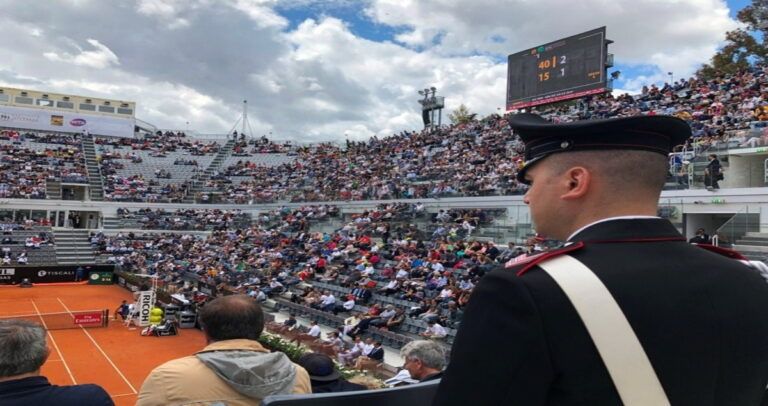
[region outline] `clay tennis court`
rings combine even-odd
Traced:
[[[36,286],[32,288],[0,287],[0,317],[72,312],[89,310],[110,309],[110,326],[103,328],[76,328],[61,330],[49,330],[48,339],[51,353],[41,372],[54,384],[64,385],[91,383],[99,384],[110,394],[117,405],[134,405],[143,380],[153,368],[168,360],[192,354],[206,345],[203,333],[196,329],[181,329],[179,335],[166,337],[141,337],[138,328],[129,329],[119,320],[112,320],[112,313],[122,300],[134,301],[132,294],[119,286],[73,285],[69,286]]]

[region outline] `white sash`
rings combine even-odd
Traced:
[[[569,255],[563,255],[537,264],[551,276],[566,294],[582,320],[593,341],[624,404],[628,406],[654,406],[670,405],[663,388],[644,350],[627,319],[608,289],[592,271],[582,263]]]

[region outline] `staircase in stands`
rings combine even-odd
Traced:
[[[216,171],[220,169],[223,164],[231,154],[235,144],[235,139],[228,139],[224,146],[219,150],[213,160],[199,177],[191,182],[191,184],[187,191],[185,198],[183,199],[183,203],[195,203],[196,196],[202,189],[204,184]]]
[[[89,241],[89,230],[69,229],[54,230],[56,258],[59,264],[68,264],[72,265],[89,264],[95,263],[95,255]]]
[[[93,135],[88,134],[82,136],[82,147],[88,174],[89,187],[91,200],[102,201],[104,200],[104,195],[103,178],[100,170],[100,166],[96,158],[96,154]]]
[[[61,182],[58,180],[46,180],[46,197],[49,199],[60,200],[62,197]]]

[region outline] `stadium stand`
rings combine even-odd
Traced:
[[[123,271],[159,276],[165,291],[204,301],[200,286],[218,294],[243,293],[263,298],[265,306],[294,313],[357,336],[374,338],[395,349],[414,339],[423,338],[433,320],[447,333],[437,340],[450,347],[475,284],[488,270],[517,256],[542,251],[554,243],[535,237],[530,226],[504,208],[474,207],[481,197],[520,195],[527,189],[514,178],[522,161],[520,143],[502,116],[492,115],[475,122],[339,145],[326,144],[298,146],[261,139],[196,140],[180,132],[157,132],[132,139],[93,137],[97,174],[89,166],[83,135],[38,133],[9,129],[0,131],[0,198],[53,199],[61,196],[62,184],[94,185],[94,175],[104,186],[103,228],[88,230],[51,230],[51,224],[16,224],[10,242],[0,244],[13,266],[24,250],[30,264],[73,263],[93,262],[114,264]],[[568,106],[539,109],[539,113],[555,122],[596,119],[644,114],[673,114],[689,122],[695,135],[670,158],[669,189],[702,188],[706,154],[768,145],[767,68],[759,66],[742,73],[710,80],[687,79],[660,87],[651,86],[634,96],[594,96]],[[753,246],[752,258],[763,259],[768,251],[768,236],[759,233],[759,214],[740,213],[732,218],[752,225],[737,225],[740,235],[729,239],[742,252]],[[190,202],[239,204],[242,209],[203,209],[178,206]],[[22,243],[42,232],[56,236],[56,242],[28,248]],[[659,208],[662,217],[680,216],[673,204]],[[470,198],[443,208],[436,201],[449,197]],[[298,205],[318,201],[336,201],[339,205]],[[157,208],[153,203],[177,203],[170,208]],[[245,204],[277,203],[266,207]],[[427,206],[418,199],[431,199]],[[411,200],[380,203],[392,199]]]

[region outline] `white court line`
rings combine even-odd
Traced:
[[[63,355],[58,346],[53,336],[47,326],[39,310],[34,301],[34,300],[30,299],[33,306],[49,336],[54,347],[59,355],[64,366],[71,379],[73,384],[78,384],[74,377],[68,365],[64,359]]]
[[[138,394],[136,390],[123,374],[116,366],[109,356],[105,352],[90,334],[83,326],[80,326],[81,329],[92,342],[119,375],[121,377],[131,390],[133,394]],[[72,314],[68,307],[57,297],[57,299],[66,310],[68,313]]]
[[[126,394],[110,395],[110,397],[114,398],[128,396],[132,396],[137,395],[134,393],[124,393]]]

